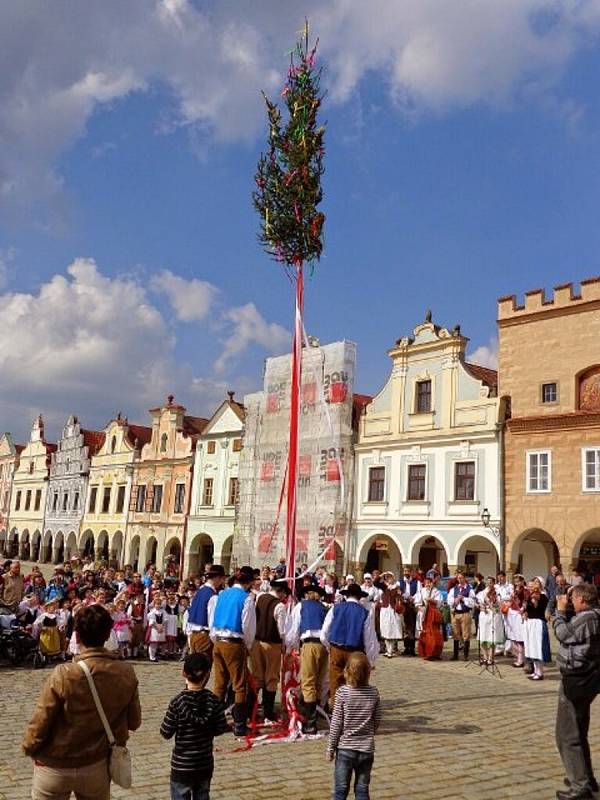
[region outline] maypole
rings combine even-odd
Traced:
[[[269,255],[282,265],[295,286],[295,309],[291,372],[290,416],[287,479],[286,528],[286,552],[287,576],[295,576],[297,495],[299,440],[299,409],[302,374],[302,363],[304,296],[304,267],[319,259],[322,251],[322,232],[325,215],[316,209],[322,199],[321,179],[324,169],[323,164],[324,152],[323,139],[325,128],[317,124],[317,113],[323,97],[320,91],[321,69],[315,69],[315,58],[318,42],[309,48],[309,26],[306,20],[302,38],[292,52],[287,81],[280,95],[287,107],[288,117],[284,125],[279,108],[264,95],[269,123],[269,142],[267,152],[261,155],[255,178],[257,187],[253,194],[253,203],[261,218],[259,241]]]

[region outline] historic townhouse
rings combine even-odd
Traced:
[[[234,400],[234,392],[228,392],[228,399],[223,402],[208,422],[196,446],[191,502],[191,509],[188,525],[184,574],[197,573],[208,563],[221,563],[227,571],[230,564],[234,530],[234,524],[239,492],[239,467],[244,421],[244,407]]]
[[[91,460],[89,476],[89,487],[79,542],[80,553],[121,565],[127,561],[125,542],[133,476],[133,465],[140,457],[142,447],[151,441],[152,428],[131,424],[120,414],[108,424],[103,433],[103,442]],[[132,564],[137,567],[137,550]]]
[[[59,563],[79,554],[78,547],[78,539],[86,501],[91,459],[102,445],[104,441],[104,433],[83,429],[76,416],[71,415],[66,422],[57,445],[57,450],[52,454],[50,469],[44,521],[44,546],[51,549],[53,563]]]
[[[56,451],[56,445],[46,442],[44,436],[44,424],[40,414],[33,424],[29,442],[25,446],[20,455],[19,463],[14,473],[9,520],[11,541],[18,539],[21,553],[28,554],[32,560],[52,561],[52,544],[51,537],[46,537],[42,542],[44,512],[45,508],[51,455]]]
[[[133,484],[129,509],[125,549],[128,563],[137,563],[140,569],[149,563],[156,563],[161,570],[170,556],[179,563],[185,548],[194,458],[196,444],[207,423],[207,419],[187,416],[184,407],[173,402],[173,396],[169,396],[166,404],[149,412],[152,416],[152,429],[151,440],[142,447],[140,458],[134,464]]]
[[[352,546],[357,567],[389,569],[397,573],[401,565],[417,565],[426,570],[436,561],[445,574],[460,565],[472,572],[494,573],[501,557],[500,436],[502,405],[496,394],[496,372],[465,361],[466,339],[458,327],[451,331],[433,324],[429,312],[425,322],[415,328],[412,336],[401,338],[389,352],[393,367],[389,379],[362,415],[356,452],[355,515]]]
[[[24,446],[14,444],[10,433],[5,433],[0,439],[0,554],[12,557],[17,556],[19,549],[18,537],[15,531],[12,541],[8,541],[9,523],[9,513],[14,472],[18,465],[20,456]]]
[[[512,569],[518,569],[528,575],[546,574],[550,564],[560,562],[567,572],[581,560],[594,568],[600,567],[600,277],[581,282],[579,293],[569,284],[556,287],[550,300],[540,288],[527,293],[522,304],[517,304],[514,296],[501,298],[498,303],[500,394],[510,399],[511,416],[506,425],[505,442],[505,503],[507,560]]]

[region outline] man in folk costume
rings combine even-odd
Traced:
[[[219,590],[223,585],[225,578],[224,568],[220,565],[211,565],[207,573],[206,582],[195,592],[188,614],[187,621],[189,633],[189,648],[191,653],[203,653],[209,660],[212,666],[213,654],[213,643],[210,637],[210,623]]]
[[[275,701],[277,689],[281,674],[281,661],[286,622],[286,601],[291,591],[285,582],[274,580],[270,582],[270,591],[259,595],[256,601],[256,637],[250,653],[251,671],[255,681],[257,691],[262,689],[262,702],[265,721],[276,722]]]
[[[417,595],[421,590],[421,583],[414,574],[408,568],[404,568],[403,578],[398,581],[398,586],[404,600],[403,628],[404,638],[404,647],[403,656],[416,656],[415,647],[417,638],[416,633],[417,611],[415,604],[415,599]]]
[[[300,683],[306,719],[303,729],[306,734],[317,734],[317,706],[321,698],[328,665],[328,653],[320,638],[321,632],[328,608],[322,601],[326,593],[322,586],[312,586],[305,590],[299,603],[295,605],[291,617],[286,643],[289,650],[300,648]]]
[[[427,613],[428,609],[439,609],[442,603],[442,594],[434,585],[432,578],[426,576],[421,587],[417,592],[414,598],[414,603],[417,610],[416,619],[416,640],[418,643],[423,633],[432,632],[433,627],[427,628]],[[436,622],[437,628],[435,631],[438,642],[435,646],[428,644],[424,649],[422,641],[419,646],[419,654],[423,657],[428,659],[433,658],[440,658],[443,646],[443,636],[440,631],[439,624]],[[440,648],[439,643],[440,636],[442,639],[442,643]]]
[[[256,631],[255,599],[250,590],[254,580],[254,573],[251,567],[244,566],[240,570],[231,588],[220,593],[215,603],[210,635],[213,642],[214,692],[221,701],[225,700],[228,686],[230,682],[234,693],[234,736],[245,736],[249,731],[247,724],[247,700],[248,688],[247,655],[252,648]]]
[[[403,615],[405,607],[403,596],[393,573],[389,572],[383,572],[384,586],[379,602],[379,623],[381,635],[385,646],[384,655],[388,658],[392,658],[397,643],[403,639]]]
[[[450,607],[452,616],[452,631],[454,642],[454,649],[452,660],[458,660],[460,644],[462,639],[464,650],[464,661],[468,660],[469,655],[471,632],[471,613],[475,603],[475,594],[472,588],[467,582],[464,574],[459,572],[457,576],[457,582],[450,591],[448,597],[448,603]]]
[[[379,651],[379,647],[374,624],[374,615],[359,602],[367,596],[356,583],[352,583],[341,592],[346,598],[346,602],[336,604],[327,612],[321,632],[321,642],[329,649],[330,667],[330,700],[334,701],[336,690],[345,682],[344,669],[351,653],[358,651],[364,652],[373,667]]]

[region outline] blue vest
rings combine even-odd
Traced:
[[[409,594],[412,598],[416,594],[418,587],[418,581],[415,577],[408,582],[409,590]],[[407,583],[405,579],[401,579],[399,582],[399,587],[402,594],[404,594],[407,587]]]
[[[301,603],[300,626],[300,637],[307,631],[319,631],[322,627],[328,609],[318,600],[303,600]]]
[[[217,629],[226,629],[242,635],[242,611],[249,593],[243,589],[235,586],[220,593],[216,605],[213,623],[213,627]]]
[[[364,650],[364,646],[363,627],[368,615],[368,611],[363,606],[356,602],[346,602],[334,605],[332,624],[329,633],[329,640],[332,644],[336,644],[352,648],[356,650]]]
[[[194,595],[188,616],[188,623],[203,627],[208,628],[208,603],[215,593],[215,589],[211,586],[205,583]]]

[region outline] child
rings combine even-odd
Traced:
[[[146,612],[145,599],[143,594],[138,593],[128,605],[126,611],[132,622],[132,628],[131,645],[133,658],[137,658],[140,650],[143,644],[144,636],[144,631]]]
[[[120,657],[124,659],[129,658],[130,650],[132,620],[126,612],[126,604],[124,599],[117,599],[115,606],[115,611],[113,614],[114,627],[119,649]]]
[[[165,619],[166,647],[166,651],[169,656],[173,656],[176,650],[177,634],[177,626],[179,610],[178,601],[176,595],[172,592],[167,593],[167,601],[164,607]]]
[[[379,693],[376,687],[369,685],[370,666],[366,655],[361,652],[354,652],[349,656],[344,672],[346,685],[339,687],[335,695],[335,705],[330,727],[329,742],[325,757],[330,761],[336,758],[334,778],[335,782],[333,800],[347,800],[353,772],[356,774],[354,787],[356,800],[368,800],[370,776],[374,758],[374,736],[381,719],[381,711]]]
[[[186,656],[183,669],[183,676],[186,682],[186,690],[177,695],[170,703],[160,729],[161,734],[166,740],[176,736],[171,762],[171,799],[188,798],[192,800],[209,800],[210,784],[214,768],[213,749],[213,738],[228,731],[223,705],[214,694],[204,687],[210,675],[211,665],[207,657],[200,652]]]
[[[157,594],[154,598],[153,605],[147,616],[148,630],[147,629],[148,652],[150,661],[155,663],[158,661],[157,656],[159,645],[161,645],[166,641],[166,637],[164,621],[164,612],[162,602],[162,598]]]

